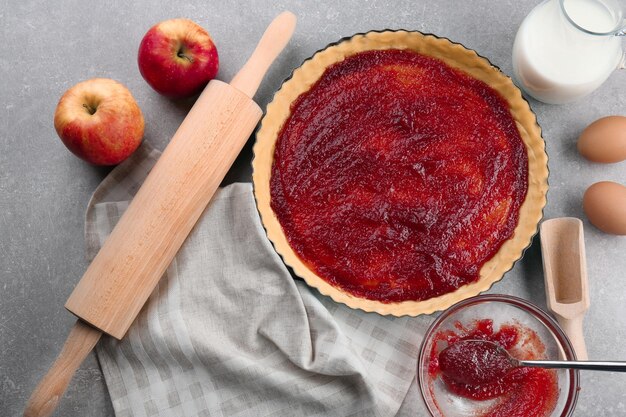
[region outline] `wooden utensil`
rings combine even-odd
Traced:
[[[140,189],[67,301],[66,308],[78,317],[58,358],[32,394],[24,412],[24,417],[40,417],[52,415],[72,376],[104,332],[120,340],[126,332],[207,205],[222,180],[262,116],[262,111],[252,99],[263,77],[271,64],[286,45],[295,29],[296,16],[289,12],[283,12],[272,21],[249,60],[229,84],[215,80],[211,81],[201,94]]]
[[[587,352],[583,334],[583,316],[590,306],[588,286],[583,227],[582,220],[575,218],[557,218],[544,221],[540,226],[541,242],[545,284],[548,308],[552,311],[573,345],[577,358],[581,360],[587,360]]]

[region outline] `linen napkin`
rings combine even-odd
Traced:
[[[395,318],[354,310],[333,301],[291,276],[267,238],[256,209],[251,184],[238,183],[219,189],[122,342],[105,336],[96,349],[117,417],[172,416],[366,416],[427,415],[415,382],[418,348],[431,318]],[[85,232],[89,259],[93,258],[161,153],[144,144],[130,159],[113,170],[96,190],[88,206]]]

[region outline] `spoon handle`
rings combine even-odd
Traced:
[[[626,372],[626,362],[622,361],[562,361],[540,360],[527,361],[521,360],[519,362],[520,366],[550,368],[560,368],[571,369],[590,370],[605,371],[622,372]]]

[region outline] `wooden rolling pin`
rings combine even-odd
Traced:
[[[296,16],[289,12],[283,12],[272,21],[249,60],[229,84],[215,80],[211,81],[201,94],[140,189],[67,301],[66,308],[78,317],[59,356],[32,394],[24,412],[24,417],[44,417],[52,414],[75,372],[102,335],[106,333],[118,339],[123,337],[212,197],[217,188],[262,116],[262,111],[252,99],[269,67],[288,42],[295,28]]]

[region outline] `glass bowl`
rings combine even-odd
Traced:
[[[461,301],[443,312],[432,324],[426,333],[420,351],[417,373],[418,381],[423,399],[431,415],[437,417],[466,417],[479,415],[485,408],[486,402],[466,399],[449,391],[439,376],[433,377],[429,375],[430,353],[437,334],[441,331],[452,330],[458,333],[457,323],[468,326],[478,320],[487,319],[493,320],[493,328],[498,329],[502,325],[516,322],[534,331],[545,346],[546,359],[558,359],[575,360],[575,353],[569,340],[559,326],[557,322],[536,306],[520,298],[504,295],[482,295]],[[556,370],[558,382],[558,396],[556,405],[551,415],[565,417],[573,413],[577,401],[579,388],[579,372],[574,370]]]

